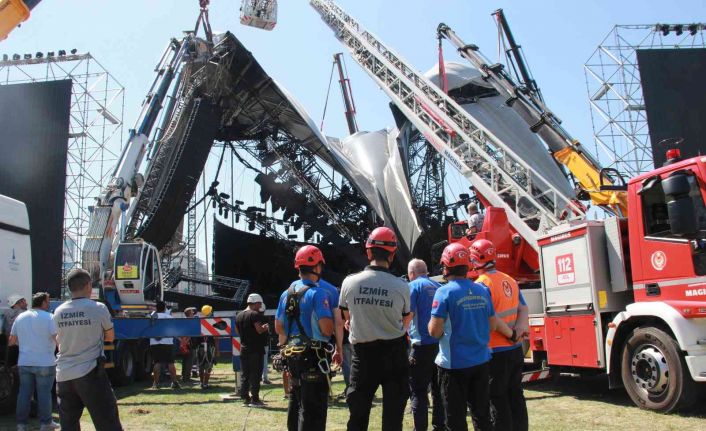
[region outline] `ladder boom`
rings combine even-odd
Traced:
[[[554,158],[573,174],[582,190],[588,193],[593,203],[618,214],[627,215],[627,197],[625,191],[601,190],[601,176],[602,168],[600,162],[584,149],[578,140],[576,140],[561,126],[560,121],[546,106],[543,101],[528,91],[524,91],[513,81],[500,64],[490,64],[475,45],[467,44],[448,26],[442,23],[438,28],[438,33],[449,40],[458,50],[460,54],[482,73],[486,82],[492,85],[506,100],[506,104],[514,110],[529,126],[532,132],[538,134],[547,145]],[[613,185],[609,179],[604,178],[603,185]]]
[[[452,99],[364,28],[331,0],[309,0],[311,4],[335,33],[337,38],[348,48],[353,58],[376,82],[397,106],[443,157],[471,182],[477,192],[484,196],[492,205],[506,210],[511,224],[529,243],[533,248],[538,249],[536,237],[543,231],[557,225],[564,219],[580,219],[585,217],[583,211],[572,202],[572,198],[564,195],[543,179],[542,175],[531,167]]]

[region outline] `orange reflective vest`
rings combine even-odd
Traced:
[[[495,311],[497,317],[502,320],[512,329],[516,322],[519,304],[519,287],[517,283],[513,278],[502,272],[495,270],[491,270],[479,276],[476,281],[485,285],[490,289],[493,304]],[[509,347],[515,345],[503,335],[497,331],[492,331],[490,337],[489,347],[492,349],[499,347]]]

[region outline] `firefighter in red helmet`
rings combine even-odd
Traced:
[[[348,431],[367,431],[373,398],[379,386],[383,387],[382,418],[382,431],[401,431],[404,411],[409,394],[409,367],[405,334],[410,318],[410,292],[406,282],[388,272],[398,246],[395,233],[387,227],[379,227],[372,232],[366,242],[366,252],[370,265],[360,272],[349,276],[343,281],[339,305],[350,330],[349,338],[353,351],[353,356],[347,400],[350,416],[347,426]]]
[[[439,368],[439,382],[446,421],[446,429],[453,431],[464,431],[468,429],[466,417],[467,405],[470,405],[474,428],[478,430],[492,430],[489,397],[489,366],[490,354],[488,346],[491,331],[498,329],[509,337],[513,332],[496,317],[492,302],[488,291],[484,286],[468,279],[467,274],[471,264],[469,250],[459,243],[451,243],[444,249],[441,259],[444,277],[449,281],[435,292],[429,326],[429,334],[440,339],[439,352],[435,361]]]
[[[305,430],[324,431],[326,426],[329,386],[329,361],[332,348],[328,342],[334,330],[334,321],[327,292],[318,286],[325,261],[322,253],[316,246],[307,245],[300,248],[295,255],[294,266],[299,272],[299,279],[295,281],[281,295],[276,314],[275,328],[279,336],[280,354],[285,358],[290,375],[291,392],[289,401],[287,427],[289,431]]]
[[[476,281],[488,287],[496,314],[501,319],[513,330],[513,336],[508,338],[496,331],[491,332],[489,346],[493,352],[490,362],[490,390],[491,402],[495,416],[495,425],[497,430],[523,431],[528,429],[528,414],[521,384],[524,359],[521,340],[528,330],[528,309],[516,281],[508,275],[496,269],[496,249],[492,242],[483,238],[473,242],[470,248],[472,265],[479,275]]]

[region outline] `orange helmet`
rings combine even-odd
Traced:
[[[397,241],[395,233],[389,227],[378,227],[372,231],[366,242],[366,249],[375,248],[380,248],[391,252],[395,252],[397,248]]]
[[[443,251],[440,262],[446,267],[448,268],[460,266],[470,266],[469,254],[470,256],[469,250],[459,243],[452,243],[447,245]]]
[[[471,259],[470,257],[472,263],[475,268],[480,268],[496,260],[496,250],[494,245],[491,241],[484,239],[480,239],[473,242],[470,247]]]
[[[294,268],[298,269],[302,266],[315,266],[320,263],[325,263],[324,257],[320,249],[315,246],[311,245],[305,245],[299,249],[296,253],[294,261]]]

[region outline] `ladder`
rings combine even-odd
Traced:
[[[331,0],[310,0],[311,5],[334,32],[336,36],[348,49],[352,57],[371,77],[440,154],[466,178],[470,181],[476,192],[488,200],[492,206],[505,209],[511,226],[537,251],[537,236],[565,220],[578,220],[586,218],[583,209],[545,180],[542,175],[515,153],[434,84],[416,71],[401,57],[386,46]]]
[[[617,215],[627,216],[627,196],[624,189],[625,182],[619,172],[614,169],[603,169],[599,161],[583,148],[579,141],[574,139],[561,125],[561,121],[547,108],[543,101],[528,89],[519,87],[504,70],[503,64],[490,64],[480,52],[478,46],[465,43],[448,25],[441,23],[437,30],[439,35],[447,39],[457,48],[460,55],[467,60],[483,74],[483,79],[492,86],[506,100],[506,104],[512,109],[527,123],[531,131],[539,135],[547,145],[553,156],[557,161],[567,167],[577,181],[579,188],[589,196],[592,202]]]

